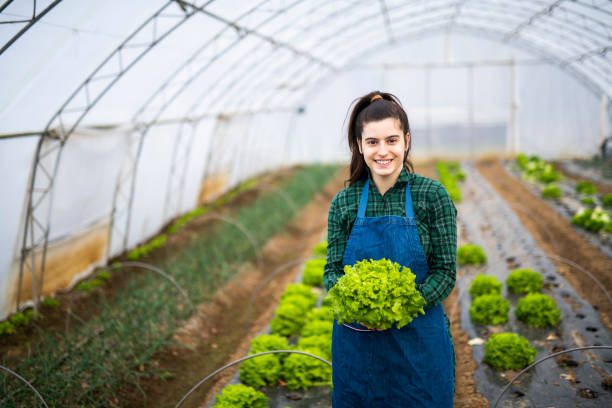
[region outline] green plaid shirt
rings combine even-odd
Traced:
[[[423,283],[416,285],[426,301],[426,308],[434,306],[443,300],[455,286],[456,272],[457,232],[456,221],[457,211],[445,188],[438,182],[417,174],[410,173],[404,168],[395,184],[382,197],[370,176],[369,198],[366,211],[366,217],[374,217],[390,215],[405,216],[405,186],[409,181],[418,233],[429,267],[429,272]],[[327,260],[324,270],[324,285],[328,291],[343,274],[342,260],[346,245],[356,217],[361,194],[365,181],[361,180],[337,193],[331,204],[328,220],[328,235]]]

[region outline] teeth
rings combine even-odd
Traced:
[[[376,162],[382,165],[384,165],[388,164],[391,160],[377,160]]]

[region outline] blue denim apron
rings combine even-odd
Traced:
[[[399,329],[395,327],[381,331],[374,331],[356,322],[349,324],[339,324],[334,320],[332,339],[333,368],[332,375],[333,384],[332,403],[333,408],[417,407],[428,408],[444,408],[453,406],[454,384],[454,361],[453,348],[446,325],[442,304],[425,310],[425,315],[419,315],[409,324]],[[406,217],[395,216],[365,217],[369,188],[369,179],[363,189],[359,204],[358,213],[343,255],[343,265],[351,265],[364,259],[388,259],[410,269],[416,276],[415,283],[422,283],[428,272],[428,265],[419,237],[414,215],[409,184],[406,184],[405,211]]]

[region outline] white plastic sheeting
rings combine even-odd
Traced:
[[[49,170],[58,159],[57,174],[52,179],[53,202],[37,189],[33,201],[42,200],[36,218],[47,237],[35,253],[52,244],[58,248],[96,228],[113,225],[105,256],[92,256],[91,266],[151,238],[167,221],[193,208],[204,196],[210,198],[263,171],[297,163],[343,161],[348,159],[344,123],[351,100],[376,88],[395,93],[405,105],[413,130],[413,156],[500,154],[519,150],[548,157],[585,156],[595,154],[603,129],[609,129],[609,101],[612,94],[612,3],[605,1],[407,1],[325,0],[191,1],[136,0],[128,1],[63,0],[0,55],[0,136],[26,132],[55,131],[64,144],[48,139],[46,145],[57,145],[61,155],[49,154],[44,158]],[[36,154],[37,136],[0,139],[1,189],[6,195],[0,206],[3,227],[0,233],[0,317],[15,309],[15,288],[20,262],[23,243],[28,201],[27,191]],[[33,0],[14,0],[0,14],[0,21],[25,18],[32,13]],[[24,24],[0,24],[0,40],[4,45]],[[46,177],[38,167],[35,188],[44,190]],[[39,1],[36,6],[40,10],[51,2]],[[66,133],[78,121],[75,132]]]

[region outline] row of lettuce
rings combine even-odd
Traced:
[[[326,249],[326,242],[320,242],[312,251],[313,258],[305,263],[301,283],[289,284],[281,297],[273,318],[270,323],[271,334],[261,334],[251,340],[249,355],[277,350],[294,350],[313,354],[331,362],[331,340],[333,325],[333,315],[329,303],[329,297],[323,297],[321,307],[315,307],[319,296],[316,292],[322,292]],[[306,355],[294,353],[272,353],[262,355],[243,361],[240,366],[239,373],[241,383],[229,385],[217,396],[214,407],[218,408],[241,407],[255,408],[268,407],[268,397],[262,392],[255,389],[267,386],[282,385],[294,390],[306,390],[312,387],[327,385],[332,388],[331,367],[319,360]]]
[[[599,194],[595,186],[591,181],[583,180],[575,184],[574,188],[582,206],[572,217],[572,223],[589,231],[596,232],[612,233],[612,220],[610,212],[605,208],[612,208],[612,194]],[[518,154],[516,160],[517,168],[520,170],[522,179],[531,183],[535,183],[541,187],[541,196],[546,199],[560,199],[563,195],[563,191],[557,182],[563,178],[562,174],[550,163],[536,156],[527,156],[523,154]]]
[[[523,296],[518,299],[517,306],[514,311],[516,318],[529,326],[541,328],[559,325],[561,318],[561,312],[553,298],[540,292],[544,281],[540,273],[528,268],[519,268],[510,272],[505,282],[508,292]],[[473,323],[477,325],[500,325],[506,323],[509,317],[510,301],[502,297],[503,284],[496,277],[479,274],[473,280],[468,291],[472,299],[469,313]],[[534,362],[536,351],[524,337],[512,332],[492,334],[486,343],[484,361],[496,369],[521,369]],[[486,256],[484,252],[479,246],[472,244],[467,244],[459,248],[458,255],[458,262],[463,265],[481,265],[486,262]]]

